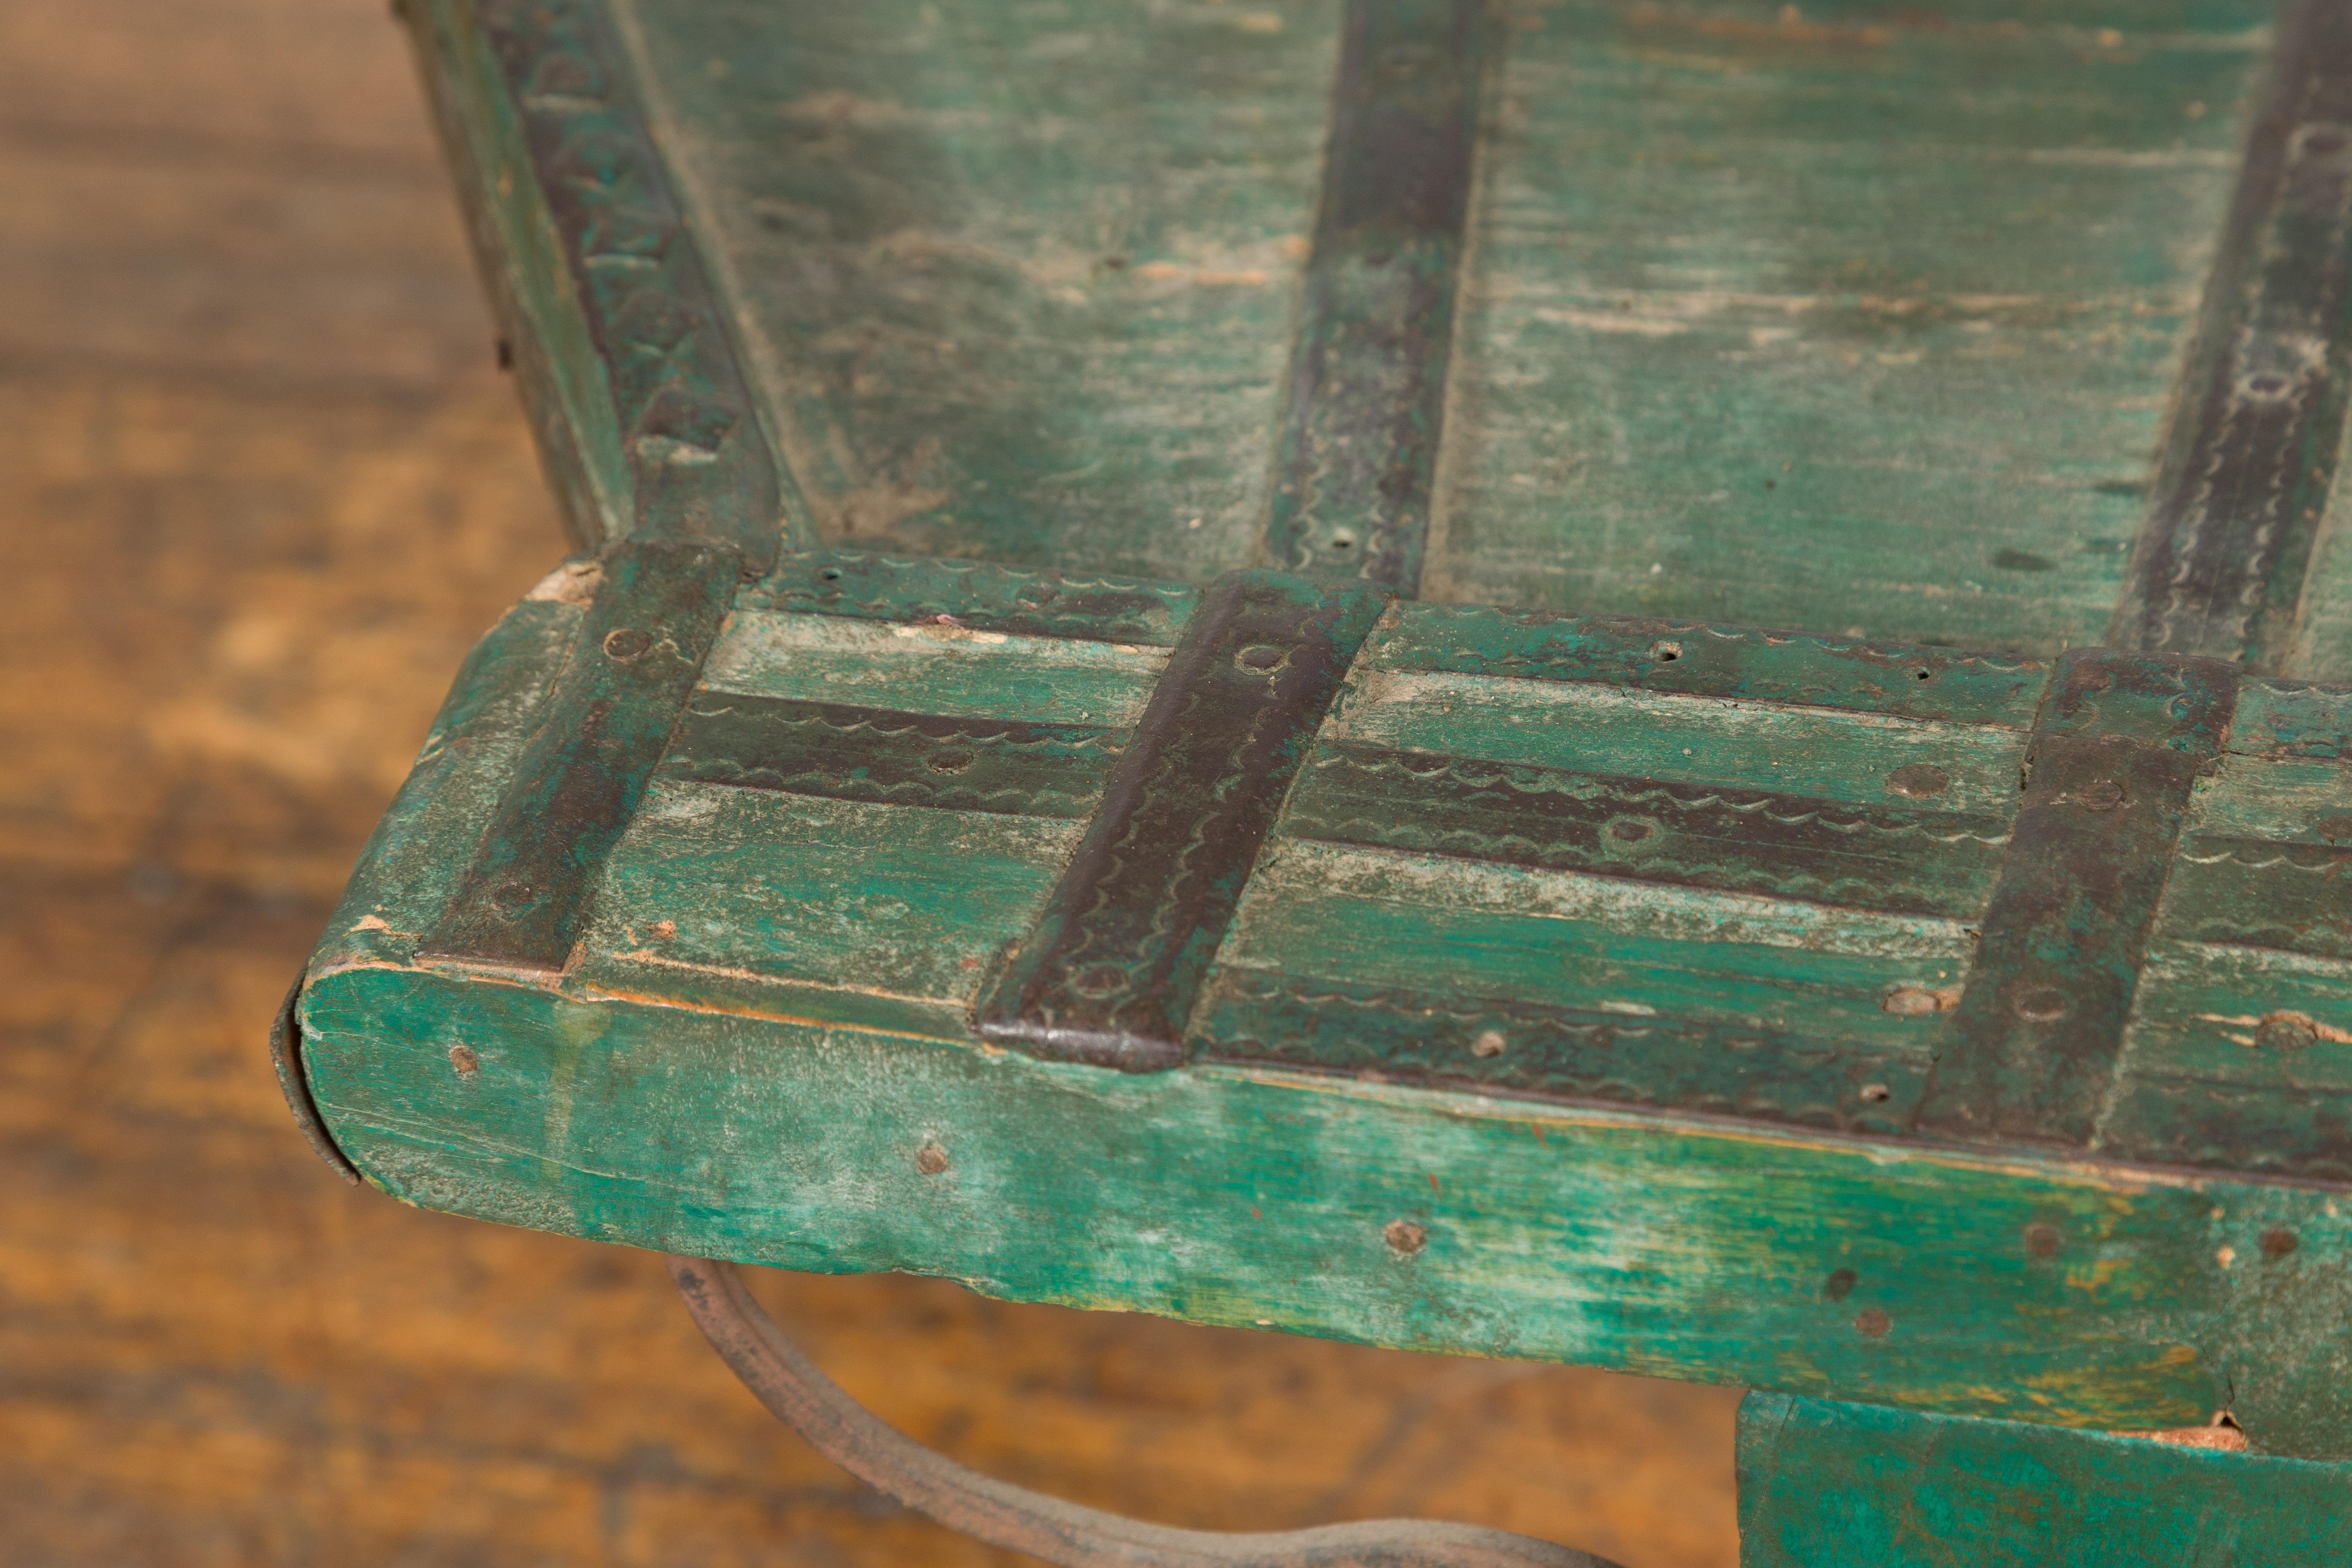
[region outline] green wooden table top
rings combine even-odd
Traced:
[[[993,1293],[1496,1355],[1561,1359],[1963,1415],[2137,1432],[2231,1416],[2268,1452],[2352,1458],[2352,524],[2335,491],[2352,326],[2352,20],[2320,0],[2074,0],[2014,13],[1968,0],[1923,18],[1866,6],[1333,0],[1184,6],[410,0],[412,24],[543,450],[582,547],[495,628],[466,667],[290,1006],[289,1092],[364,1177],[409,1202],[572,1234],[802,1268],[945,1273]]]

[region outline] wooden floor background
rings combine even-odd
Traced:
[[[295,1136],[265,1062],[264,1027],[465,648],[560,552],[559,536],[486,322],[400,39],[375,0],[11,0],[0,13],[0,578],[9,599],[0,696],[0,1564],[776,1564],[882,1568],[1010,1563],[880,1500],[772,1425],[698,1342],[650,1255],[427,1215],[336,1184]],[[765,1294],[843,1382],[904,1429],[993,1473],[1096,1504],[1195,1526],[1264,1529],[1394,1512],[1492,1522],[1662,1568],[1732,1563],[1731,1394],[1567,1370],[1442,1359],[982,1300],[943,1282],[765,1277]]]

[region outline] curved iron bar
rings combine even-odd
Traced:
[[[667,1264],[693,1317],[714,1348],[764,1405],[835,1464],[907,1506],[971,1537],[1069,1568],[1615,1568],[1604,1560],[1535,1539],[1479,1527],[1425,1521],[1366,1521],[1279,1532],[1231,1533],[1170,1528],[1075,1505],[981,1475],[909,1439],[866,1411],[793,1345],[753,1297],[733,1264],[672,1255]]]

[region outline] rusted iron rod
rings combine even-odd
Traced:
[[[1545,1542],[1479,1527],[1424,1521],[1366,1521],[1279,1532],[1232,1533],[1183,1530],[1144,1522],[1066,1502],[983,1476],[908,1438],[867,1412],[793,1346],[751,1295],[739,1270],[729,1263],[672,1255],[667,1263],[691,1314],[715,1349],[767,1408],[841,1468],[919,1512],[972,1537],[1067,1568],[1615,1568],[1603,1560]]]

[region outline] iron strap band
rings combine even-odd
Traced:
[[[1223,576],[1204,593],[1105,793],[1104,800],[1039,921],[978,1005],[982,1035],[1042,1056],[1144,1072],[1179,1065],[1187,1017],[1260,848],[1349,665],[1389,597],[1364,582],[1327,584],[1247,570]]]
[[[1456,291],[1463,257],[1489,22],[1478,0],[1350,0],[1345,10],[1327,165],[1277,447],[1265,558],[1286,570],[1362,577],[1412,594],[1421,575],[1441,435]]]
[[[1972,1139],[2087,1146],[2115,1072],[2145,952],[2197,777],[2219,756],[2237,702],[2237,670],[2228,661],[2077,649],[2062,655],[2028,741],[2022,801],[1983,924],[1977,955],[1916,1121],[1919,1130]]]

